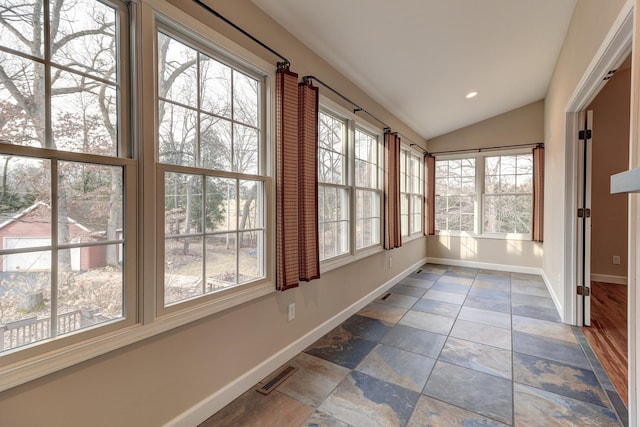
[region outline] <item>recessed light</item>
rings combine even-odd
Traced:
[[[468,99],[470,99],[476,96],[477,94],[478,96],[478,92],[474,91],[471,92],[466,95],[467,100]]]

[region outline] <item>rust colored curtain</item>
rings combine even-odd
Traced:
[[[536,242],[543,242],[544,203],[544,146],[539,145],[533,149],[533,202],[532,225],[532,240]]]
[[[425,219],[424,229],[425,235],[435,235],[435,157],[427,153],[424,158],[425,178],[425,210],[424,221]]]
[[[299,244],[298,207],[299,203],[298,194],[298,87],[298,75],[287,68],[279,68],[276,74],[276,190],[276,288],[282,291],[298,286],[299,272],[299,263],[298,258]]]
[[[387,131],[384,136],[384,248],[388,250],[402,246],[401,238],[400,215],[400,139],[398,135]]]
[[[318,184],[317,175],[318,129],[318,88],[309,83],[300,83],[298,89],[299,115],[298,142],[298,176],[299,196],[298,201],[299,247],[299,280],[309,281],[320,277],[319,245],[318,232]]]

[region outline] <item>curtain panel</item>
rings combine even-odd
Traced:
[[[384,248],[388,250],[402,246],[401,238],[400,213],[400,137],[396,134],[387,131],[384,135]]]
[[[298,164],[299,160],[298,145],[298,75],[283,67],[278,69],[276,76],[276,192],[276,288],[282,291],[298,286],[299,272],[299,227],[298,208],[299,202],[298,193]]]
[[[318,88],[309,83],[300,83],[298,90],[298,115],[299,119],[298,138],[298,183],[299,187],[298,208],[299,240],[298,244],[299,256],[299,280],[310,281],[320,277],[319,245],[318,232],[318,178],[317,166],[319,97]]]
[[[425,213],[424,217],[425,221],[424,228],[425,235],[435,235],[435,157],[427,153],[424,158],[425,178]]]
[[[533,150],[533,202],[532,225],[532,240],[536,242],[543,242],[544,205],[544,147],[541,145],[537,145]]]

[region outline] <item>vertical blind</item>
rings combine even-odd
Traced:
[[[282,291],[299,286],[299,280],[309,281],[320,277],[318,237],[318,208],[317,157],[318,135],[318,89],[309,82],[298,85],[298,75],[283,67],[278,69],[276,76],[276,244],[276,288]]]
[[[424,217],[425,221],[424,228],[426,235],[435,235],[435,157],[427,153],[424,158],[425,178],[425,213]]]
[[[401,236],[400,215],[400,137],[396,134],[386,130],[384,137],[384,248],[388,250],[402,246]]]
[[[532,225],[532,240],[536,242],[543,242],[544,203],[544,147],[540,145],[533,149],[533,202]]]
[[[318,179],[317,167],[318,145],[318,124],[319,102],[318,88],[313,86],[310,81],[306,83],[301,83],[298,88],[299,125],[298,134],[298,162],[299,208],[298,212],[299,240],[299,280],[309,281],[320,277],[319,245],[318,232]]]

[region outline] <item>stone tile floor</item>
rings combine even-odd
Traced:
[[[205,422],[201,426],[385,426],[627,426],[627,415],[625,407],[579,329],[562,323],[541,276],[427,264],[294,358],[289,364],[299,369],[267,397],[251,389]]]

